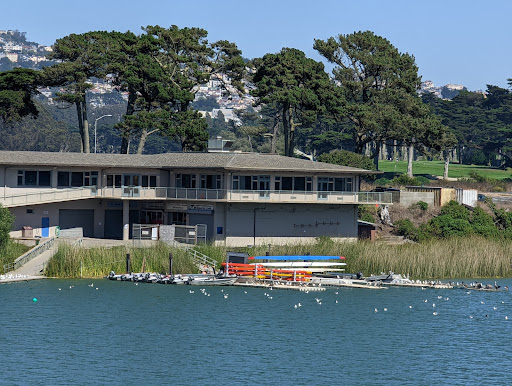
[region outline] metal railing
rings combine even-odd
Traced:
[[[55,244],[55,238],[53,237],[41,243],[24,254],[16,259],[13,263],[5,264],[3,267],[5,273],[16,270],[17,269],[49,249],[53,248]]]
[[[16,195],[7,196],[0,201],[6,207],[12,206],[78,199],[83,198],[97,197],[118,199],[127,198],[150,200],[174,199],[179,200],[230,201],[241,202],[262,202],[309,203],[348,204],[392,204],[392,192],[352,192],[330,191],[311,191],[235,190],[167,187],[150,187],[130,186],[97,188],[93,186],[79,188],[61,189]]]
[[[0,197],[0,203],[2,203],[4,207],[9,207],[50,202],[63,201],[95,197],[97,194],[97,186],[85,186],[83,187],[79,187],[59,189],[54,189],[44,190],[22,194],[5,195]]]
[[[188,249],[187,252],[188,252],[192,255],[192,259],[197,266],[198,266],[201,270],[203,266],[215,268],[216,267],[218,263],[217,261],[202,253],[194,249]]]

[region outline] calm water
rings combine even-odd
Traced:
[[[460,290],[430,290],[395,288],[379,291],[347,289],[332,289],[321,293],[220,287],[205,287],[209,296],[203,294],[198,286],[178,286],[93,280],[43,280],[23,283],[0,284],[0,383],[5,384],[209,384],[426,384],[510,384],[512,367],[512,292],[470,292]],[[512,280],[501,280],[499,284],[512,286]],[[314,298],[321,298],[321,305]],[[294,308],[300,302],[302,307]]]

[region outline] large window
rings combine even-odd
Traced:
[[[353,191],[353,181],[352,177],[348,177],[344,178],[335,178],[334,185],[334,190],[337,191],[345,191],[349,192]]]
[[[200,188],[205,189],[221,189],[221,175],[210,175],[202,174],[201,177],[200,184]]]
[[[280,176],[276,176],[275,179],[274,187],[276,191],[312,191],[312,177],[298,177]]]
[[[58,187],[71,187],[94,186],[98,186],[98,172],[96,171],[79,172],[59,171],[57,177],[57,183]]]
[[[155,187],[158,185],[156,184],[157,180],[156,175],[142,175],[142,186],[145,187]]]
[[[176,173],[175,183],[177,188],[196,188],[196,175],[194,174],[184,174],[178,173],[177,175]]]
[[[233,175],[232,180],[232,190],[270,190],[270,175],[259,175],[249,176]]]
[[[47,187],[51,186],[51,171],[38,171],[22,170],[18,170],[18,186],[42,186]]]
[[[112,175],[113,174],[109,174],[108,176],[107,174],[107,187],[110,187],[121,188],[122,184],[122,175],[118,174]]]

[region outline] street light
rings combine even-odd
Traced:
[[[96,153],[97,145],[97,121],[101,119],[101,118],[108,117],[112,117],[111,113],[106,115],[100,116],[100,117],[95,119],[94,134],[94,153]]]

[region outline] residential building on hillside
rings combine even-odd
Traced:
[[[95,154],[0,151],[0,202],[16,216],[13,235],[21,235],[22,227],[32,227],[36,235],[43,237],[54,235],[56,229],[82,228],[85,237],[130,239],[134,224],[194,225],[206,224],[206,240],[222,245],[237,246],[307,242],[321,236],[352,240],[357,238],[358,204],[391,204],[391,193],[359,192],[360,175],[372,173],[366,170],[268,154],[220,152],[216,153],[172,153],[152,155]]]

